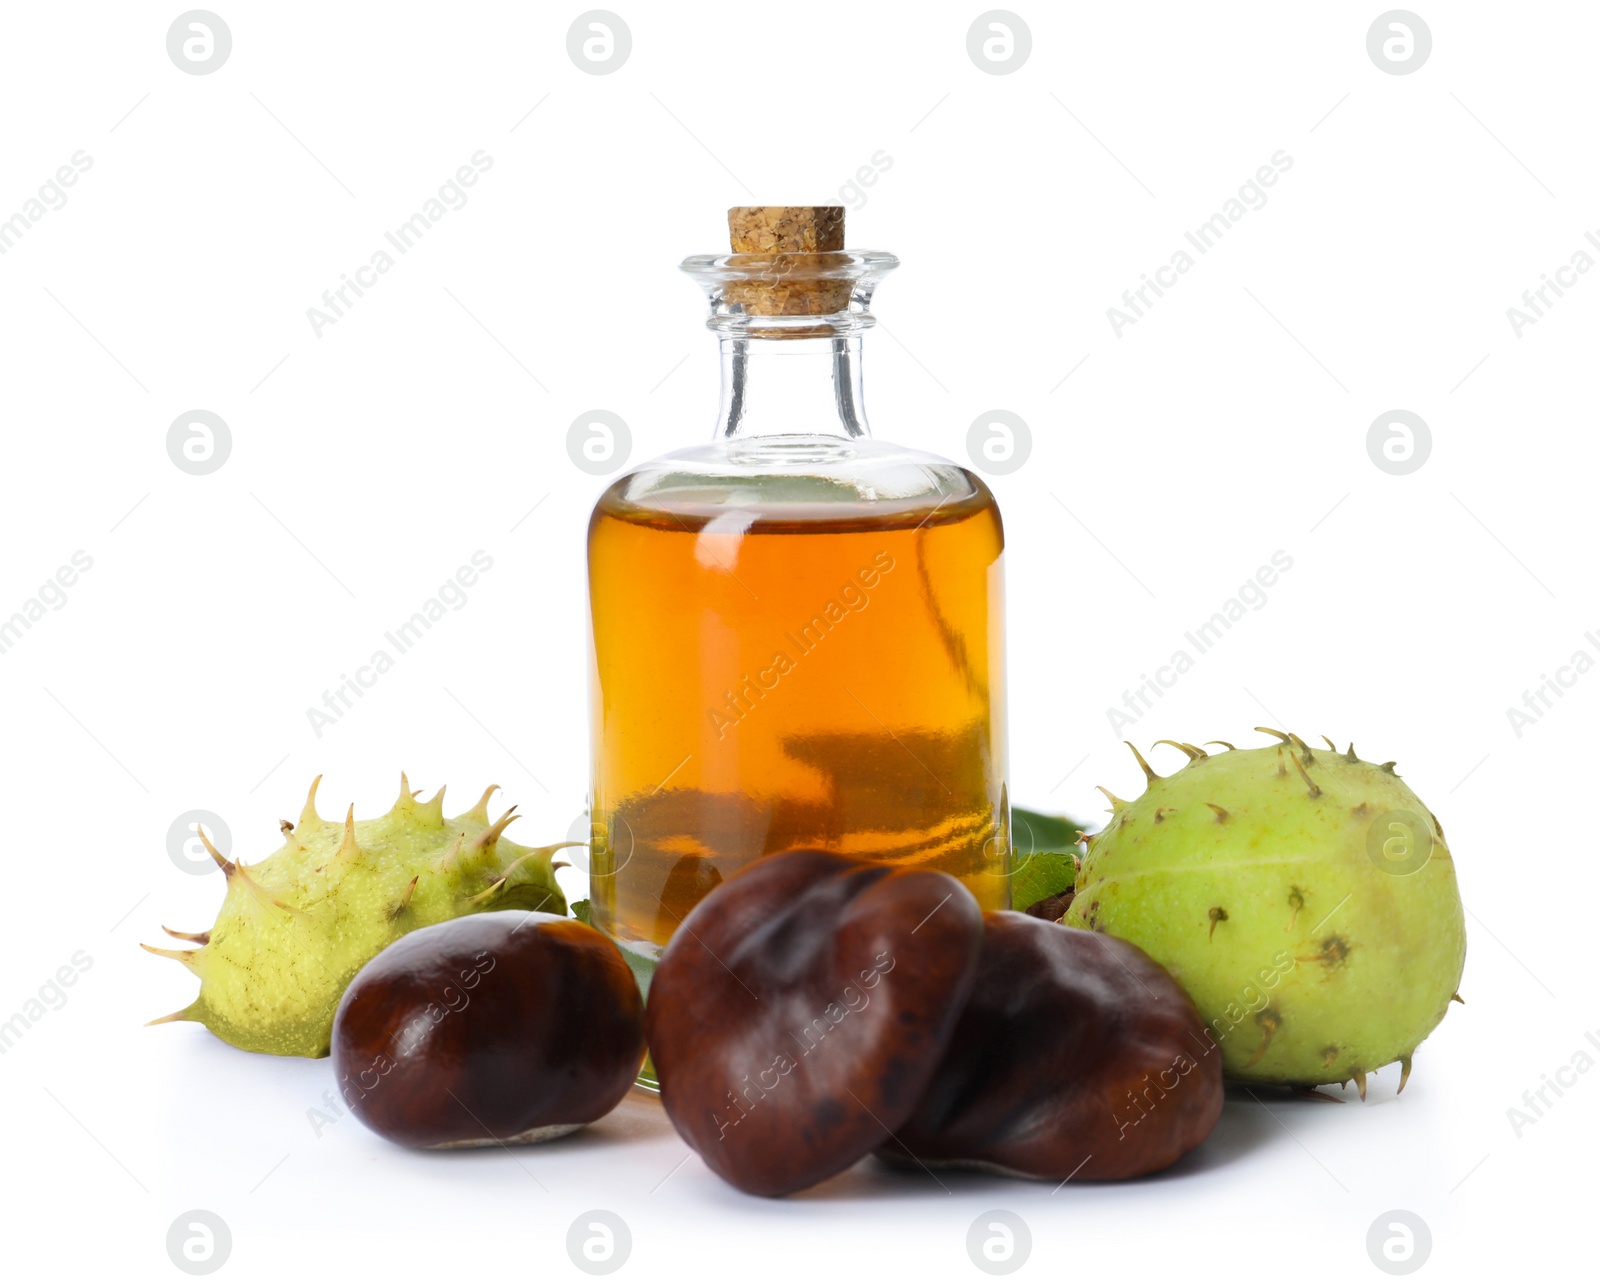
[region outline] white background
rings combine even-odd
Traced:
[[[1594,135],[1600,10],[1582,3],[1424,6],[1434,49],[1418,72],[1387,75],[1365,51],[1380,4],[1018,5],[1034,47],[1014,74],[985,74],[965,49],[980,3],[617,4],[633,53],[612,75],[585,74],[566,53],[577,5],[216,3],[234,38],[229,61],[207,76],[180,72],[164,44],[180,5],[9,6],[0,51],[0,220],[83,149],[93,166],[0,260],[0,364],[5,450],[0,617],[19,609],[79,549],[94,566],[0,661],[7,810],[0,1013],[19,1008],[80,949],[94,964],[0,1061],[5,1107],[5,1273],[177,1280],[164,1239],[181,1211],[212,1210],[232,1229],[231,1281],[393,1281],[427,1274],[578,1282],[564,1236],[580,1212],[608,1208],[632,1228],[631,1281],[980,1280],[963,1251],[969,1224],[992,1207],[1024,1217],[1034,1246],[1017,1280],[1373,1281],[1365,1235],[1380,1212],[1413,1211],[1433,1230],[1432,1280],[1589,1258],[1598,1069],[1517,1136],[1506,1114],[1600,1029],[1594,966],[1594,674],[1518,737],[1505,712],[1600,629],[1592,562],[1597,272],[1517,337],[1505,313],[1600,230]],[[1097,817],[1096,782],[1130,795],[1141,779],[1106,714],[1279,549],[1294,569],[1126,735],[1255,742],[1257,723],[1331,736],[1399,769],[1448,828],[1469,916],[1465,1000],[1423,1047],[1404,1097],[1386,1069],[1363,1105],[1233,1098],[1211,1142],[1172,1173],[1140,1184],[1080,1187],[891,1175],[870,1164],[798,1200],[748,1200],[711,1177],[646,1100],[563,1144],[461,1156],[405,1154],[346,1118],[316,1133],[307,1114],[333,1084],[329,1064],[240,1054],[193,1026],[140,1027],[190,999],[194,980],[136,944],[209,924],[223,887],[168,860],[166,829],[189,808],[222,815],[241,859],[264,857],[319,771],[325,812],[387,808],[399,769],[468,803],[487,780],[504,784],[524,842],[563,837],[585,802],[583,526],[603,480],[578,471],[564,446],[574,416],[603,407],[632,427],[634,463],[710,432],[715,350],[680,257],[722,248],[728,204],[831,200],[881,150],[893,164],[848,201],[850,244],[897,251],[905,265],[882,290],[867,365],[875,432],[965,461],[968,425],[994,407],[1029,423],[1032,456],[993,484],[1008,524],[1013,800]],[[320,737],[305,714],[478,549],[495,561],[467,600]],[[1281,148],[1294,163],[1256,208],[1119,339],[1105,314]],[[454,210],[319,339],[305,314],[481,148],[494,163]],[[1399,407],[1431,426],[1432,456],[1407,477],[1380,472],[1365,450],[1369,424]],[[212,475],[186,475],[166,455],[168,425],[199,407],[231,427],[232,454]]]

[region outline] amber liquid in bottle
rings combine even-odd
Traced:
[[[947,871],[962,880],[986,909],[1009,906],[1004,748],[1002,527],[995,501],[981,481],[964,471],[968,493],[934,502],[720,507],[629,502],[618,483],[597,504],[589,531],[595,744],[592,878],[598,927],[625,943],[662,946],[698,900],[750,860],[793,847],[814,847]]]

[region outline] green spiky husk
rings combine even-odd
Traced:
[[[1114,800],[1111,821],[1089,844],[1065,924],[1108,932],[1136,943],[1166,967],[1189,992],[1223,1054],[1225,1072],[1234,1080],[1303,1087],[1355,1080],[1365,1092],[1365,1073],[1399,1060],[1407,1075],[1413,1050],[1441,1021],[1459,985],[1465,954],[1464,920],[1452,857],[1435,817],[1388,765],[1373,764],[1280,734],[1280,745],[1210,754],[1183,745],[1192,762],[1169,777],[1153,776],[1137,801]],[[1429,854],[1419,869],[1398,875],[1374,862],[1373,833],[1394,812],[1416,819],[1418,852]]]
[[[453,819],[443,816],[443,792],[420,802],[402,776],[401,796],[386,815],[366,821],[327,822],[315,812],[316,781],[297,825],[284,825],[285,844],[264,860],[246,867],[214,853],[228,886],[214,926],[204,934],[174,934],[202,946],[181,951],[148,949],[178,959],[201,979],[200,993],[191,1005],[164,1019],[198,1021],[235,1047],[263,1053],[317,1057],[328,1054],[334,1013],[344,989],[360,968],[386,946],[411,930],[479,911],[524,910],[566,914],[566,902],[555,880],[551,856],[562,846],[525,848],[500,834],[515,816],[509,810],[491,825],[486,808],[492,786],[473,809]]]

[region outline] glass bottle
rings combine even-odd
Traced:
[[[681,266],[707,290],[722,360],[721,406],[712,442],[655,459],[613,482],[593,509],[588,539],[591,622],[592,923],[647,960],[656,956],[693,904],[746,863],[786,848],[811,847],[945,870],[961,879],[986,909],[1009,907],[1001,517],[992,494],[975,474],[943,458],[872,439],[862,401],[861,345],[874,288],[898,262],[890,253],[843,251],[842,208],[744,207],[729,211],[735,254],[691,256]]]

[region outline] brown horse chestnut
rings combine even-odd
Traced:
[[[412,931],[389,946],[358,972],[341,999],[334,1022],[332,1052],[340,1090],[353,1113],[378,1134],[403,1145],[437,1148],[532,1142],[565,1134],[610,1112],[630,1087],[644,1057],[643,1003],[631,971],[613,942],[583,923],[547,914],[506,911],[472,915]]]
[[[706,896],[678,927],[652,978],[645,1023],[665,1110],[679,1132],[714,1172],[745,1192],[772,1197],[806,1188],[846,1169],[880,1145],[922,1098],[969,990],[976,965],[983,917],[973,896],[949,874],[865,862],[803,849],[753,862]]]
[[[1219,1051],[1186,993],[1160,965],[1131,943],[1103,934],[1070,928],[1016,912],[988,913],[976,981],[944,1057],[921,1103],[879,1154],[892,1161],[984,1169],[1028,1178],[1110,1180],[1139,1176],[1168,1166],[1207,1138],[1224,1104]]]

